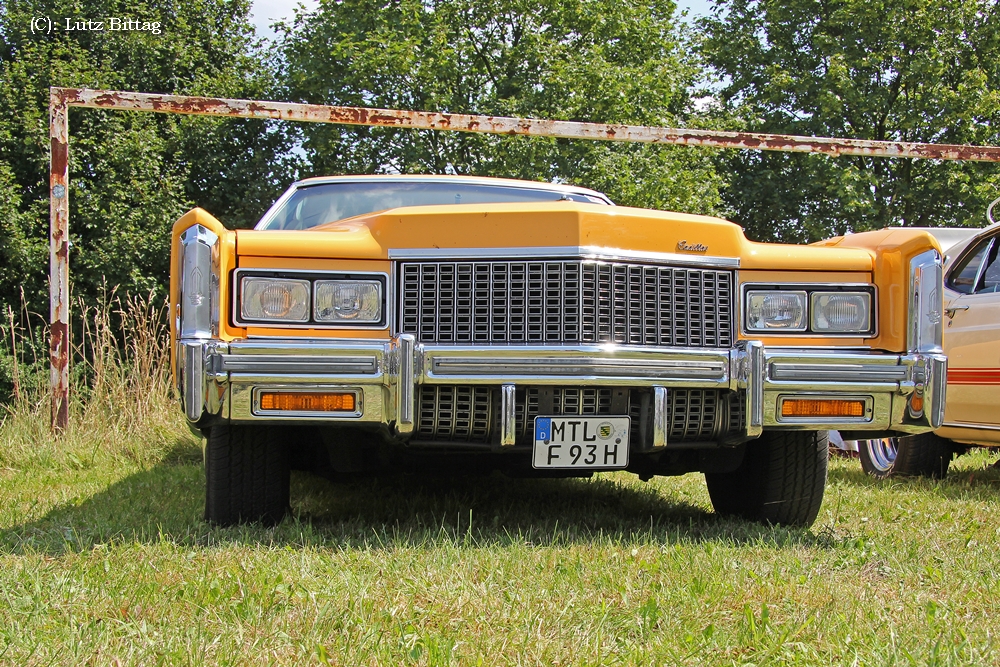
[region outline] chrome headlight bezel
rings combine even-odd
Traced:
[[[329,272],[310,270],[276,270],[249,268],[241,268],[233,270],[231,296],[232,300],[231,311],[232,325],[240,327],[318,329],[384,329],[388,327],[388,274],[376,272]],[[303,283],[308,292],[307,303],[307,316],[301,320],[264,319],[247,317],[243,307],[243,285],[245,280],[255,278],[296,281]],[[378,297],[378,309],[377,318],[362,320],[355,319],[327,320],[318,319],[316,309],[317,282],[356,282],[377,285]]]
[[[741,284],[740,327],[744,334],[756,336],[786,336],[834,338],[838,337],[861,338],[871,338],[877,336],[878,304],[876,287],[869,283],[845,283],[839,284],[821,283],[745,283]],[[751,294],[771,293],[798,294],[804,295],[804,325],[796,328],[755,328],[749,326],[750,318]],[[815,296],[836,295],[864,295],[868,304],[868,325],[866,329],[841,331],[825,330],[817,326],[815,318]]]

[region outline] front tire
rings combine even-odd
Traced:
[[[212,428],[208,436],[205,453],[206,485],[206,520],[224,526],[245,523],[259,522],[265,525],[275,525],[283,519],[288,508],[290,477],[288,450],[278,438],[274,428],[233,425],[220,425]]]
[[[888,437],[879,439],[859,440],[858,445],[859,458],[864,472],[878,479],[883,479],[889,476],[893,471],[893,467],[898,454],[898,437]]]
[[[922,434],[898,438],[897,454],[891,473],[893,475],[942,479],[946,476],[950,462],[954,454],[953,447],[950,441],[931,433]]]
[[[766,432],[758,439],[747,443],[744,459],[739,468],[729,473],[705,473],[707,487],[717,514],[738,516],[744,519],[771,524],[808,528],[815,521],[821,505],[827,477],[828,453],[829,442],[827,432],[793,432]]]

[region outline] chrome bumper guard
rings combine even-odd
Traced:
[[[611,345],[546,347],[538,346],[502,346],[483,347],[416,344],[412,335],[401,335],[389,341],[268,339],[229,342],[182,339],[178,344],[179,388],[187,417],[193,423],[214,420],[241,422],[268,421],[374,422],[388,425],[404,437],[414,430],[416,385],[493,385],[501,387],[501,444],[513,444],[514,385],[648,387],[654,389],[654,448],[666,447],[667,395],[672,388],[741,390],[746,402],[746,437],[758,437],[764,428],[869,430],[917,433],[939,427],[943,419],[946,359],[940,354],[884,354],[862,351],[822,351],[781,348],[766,349],[757,341],[742,341],[732,349],[653,348]],[[268,414],[261,410],[256,396],[261,389],[349,389],[361,396],[359,413],[340,415],[304,415]],[[866,403],[866,415],[855,418],[782,418],[780,403],[787,398],[860,398]]]

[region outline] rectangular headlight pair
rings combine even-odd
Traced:
[[[383,281],[376,279],[306,279],[264,276],[242,276],[239,282],[240,304],[239,311],[242,321],[285,323],[350,324],[366,325],[379,324],[383,321]]]
[[[765,332],[780,333],[809,332],[817,334],[872,333],[872,296],[871,292],[833,291],[793,289],[756,290],[751,289],[746,291],[745,330],[749,332]]]

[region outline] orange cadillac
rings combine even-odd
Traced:
[[[938,243],[924,231],[884,230],[828,241],[825,248],[748,242],[738,226],[718,218],[615,206],[601,193],[572,186],[497,179],[438,176],[359,176],[308,179],[294,184],[251,230],[228,230],[201,208],[186,213],[174,226],[171,283],[173,368],[185,415],[206,438],[206,517],[213,522],[280,521],[288,508],[290,467],[343,475],[389,469],[451,473],[498,470],[513,476],[588,476],[597,471],[628,470],[642,477],[703,472],[717,512],[772,523],[809,526],[818,515],[826,481],[828,428],[859,438],[921,433],[941,426],[946,362],[941,346],[941,258]]]

